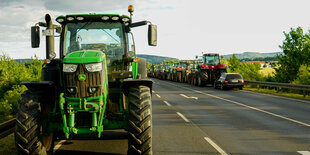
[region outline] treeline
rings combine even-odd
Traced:
[[[227,67],[227,72],[232,73],[240,73],[245,80],[251,80],[260,81],[264,80],[265,77],[259,73],[259,72],[261,65],[260,63],[241,63],[239,59],[238,59],[234,54],[232,58],[224,59],[222,59],[221,62],[225,64]]]
[[[37,58],[36,56],[30,60],[23,63],[19,63],[17,62],[13,59],[5,55],[0,55],[0,121],[2,121],[6,119],[8,115],[15,114],[16,112],[17,106],[22,93],[28,89],[24,86],[20,86],[20,82],[25,81],[39,81],[41,77],[41,75],[42,61]]]
[[[147,62],[154,64],[159,64],[166,61],[177,61],[180,59],[168,57],[159,56],[149,55],[141,54],[137,54],[137,57],[140,58],[144,58],[148,61]]]
[[[264,57],[252,58],[248,58],[240,59],[241,62],[256,61],[278,61],[278,57],[276,56],[274,57]]]
[[[301,27],[295,28],[297,29],[291,28],[289,33],[284,32],[285,38],[281,46],[279,46],[282,50],[284,54],[277,56],[278,63],[279,65],[273,69],[275,69],[275,75],[271,75],[265,76],[259,74],[260,64],[240,63],[236,56],[233,56],[233,58],[223,59],[224,63],[228,66],[228,72],[237,72],[241,73],[245,80],[252,80],[274,82],[288,83],[299,84],[303,84],[310,85],[310,31],[305,33]]]

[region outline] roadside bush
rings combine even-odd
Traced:
[[[292,82],[294,84],[301,84],[310,85],[310,67],[308,67],[305,65],[301,65],[301,67],[300,67],[297,75],[297,79]]]
[[[20,82],[25,81],[36,81],[40,80],[41,76],[42,61],[40,61],[35,55],[35,58],[31,58],[31,60],[24,63],[19,63],[17,62],[13,59],[5,55],[0,55],[0,117],[3,117],[11,114],[15,114],[19,99],[20,99],[21,95],[27,88],[24,86],[19,86]]]
[[[227,72],[232,73],[240,73],[245,80],[252,80],[257,81],[262,80],[263,76],[259,73],[260,67],[261,65],[258,63],[252,63],[254,64],[248,63],[241,63],[235,55],[233,55],[233,57],[226,60],[222,61],[223,62],[228,66],[227,71]]]

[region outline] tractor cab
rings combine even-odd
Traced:
[[[219,54],[215,53],[206,53],[208,54],[203,54],[202,61],[203,59],[203,64],[212,65],[218,65],[220,63],[220,59]]]

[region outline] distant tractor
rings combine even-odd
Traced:
[[[192,70],[194,67],[194,65],[195,61],[193,60],[186,60],[187,66],[185,69],[185,72],[183,78],[183,82],[188,83],[190,83],[190,77]]]
[[[183,61],[181,61],[179,62],[174,64],[173,75],[173,80],[177,82],[183,82],[183,77],[185,76],[185,72],[187,65],[187,63]]]
[[[197,68],[194,74],[193,83],[196,85],[200,86],[204,86],[208,84],[212,84],[213,85],[215,80],[219,78],[223,72],[225,73],[227,72],[227,68],[225,64],[221,64],[220,62],[220,58],[218,53],[206,53],[202,55],[202,63],[198,65],[197,64]]]
[[[128,9],[130,16],[114,14],[81,14],[60,16],[55,19],[60,25],[53,25],[50,15],[46,14],[45,18],[45,22],[40,22],[31,28],[31,33],[32,47],[35,48],[39,47],[40,39],[40,27],[46,27],[43,33],[46,37],[46,57],[42,71],[42,81],[20,83],[27,86],[28,90],[23,94],[19,104],[16,117],[17,123],[15,133],[15,142],[18,154],[53,154],[54,142],[55,139],[75,139],[81,136],[91,138],[101,138],[104,130],[113,129],[125,129],[128,133],[128,154],[138,155],[141,154],[152,154],[152,124],[151,99],[152,81],[147,78],[146,63],[145,59],[138,59],[135,55],[133,40],[131,29],[135,27],[146,25],[151,22],[145,21],[132,23],[132,18],[133,7],[130,5]],[[148,32],[148,37],[149,45],[156,46],[157,42],[157,30],[156,25],[150,24]],[[60,47],[59,58],[55,59],[54,40],[55,29],[60,39]]]

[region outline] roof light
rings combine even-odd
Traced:
[[[132,13],[134,10],[134,9],[133,5],[129,5],[128,8],[128,12]]]
[[[59,18],[55,20],[60,23],[64,22],[65,19],[63,18]]]
[[[109,20],[111,18],[108,16],[102,16],[102,18],[100,19],[105,20]]]
[[[129,20],[129,18],[125,18],[127,17],[123,18],[122,19],[123,22],[128,22]]]
[[[79,20],[84,20],[84,17],[80,16],[75,19]]]
[[[74,17],[67,17],[68,22],[69,21],[73,21],[74,19]]]
[[[114,21],[119,20],[119,17],[118,16],[114,16],[113,15],[112,20],[116,20]]]

